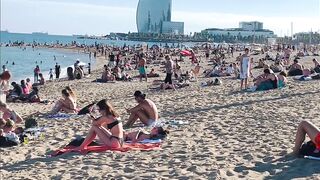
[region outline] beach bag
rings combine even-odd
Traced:
[[[18,144],[19,143],[10,140],[6,137],[0,136],[0,147],[8,147],[17,146]]]
[[[38,125],[37,121],[35,120],[37,119],[31,118],[27,119],[25,121],[25,129],[34,128],[32,127],[37,127]]]
[[[320,152],[315,152],[316,148],[316,145],[311,141],[308,142],[303,144],[300,149],[299,154],[299,155],[303,156],[307,156],[320,157]]]

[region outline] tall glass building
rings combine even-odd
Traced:
[[[139,0],[136,17],[137,27],[139,33],[162,33],[162,30],[163,22],[167,21],[171,21],[171,16],[172,0]]]

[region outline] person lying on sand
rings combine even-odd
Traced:
[[[146,132],[141,130],[133,132],[127,132],[129,133],[124,132],[124,140],[125,142],[132,141],[133,143],[140,142],[147,139],[162,139],[166,137],[169,133],[170,132],[166,130],[161,127],[154,127],[151,131],[150,133]]]
[[[9,120],[13,120],[16,123],[21,123],[23,120],[21,116],[15,111],[9,108],[7,104],[0,101],[0,112],[2,112],[2,118],[7,121]]]
[[[138,103],[139,104],[135,107],[131,109],[127,109],[127,112],[131,114],[130,115],[129,119],[125,125],[123,126],[126,128],[132,127],[135,122],[139,119],[143,124],[148,126],[152,124],[156,121],[158,120],[159,114],[158,116],[158,111],[156,105],[150,99],[146,99],[146,94],[144,94],[140,91],[136,91],[134,94],[135,99]]]
[[[66,113],[75,113],[77,112],[76,108],[77,106],[76,99],[73,98],[71,94],[67,89],[63,89],[61,92],[62,94],[62,98],[57,101],[54,106],[54,107],[50,113],[51,114],[55,114],[61,111],[65,112]]]
[[[316,151],[319,152],[320,150],[320,130],[315,125],[308,121],[302,121],[299,125],[297,131],[295,139],[295,145],[293,149],[293,154],[295,155],[299,155],[299,151],[303,142],[305,141],[305,136],[307,135],[316,146]]]
[[[98,136],[100,141],[105,145],[111,148],[121,148],[123,144],[123,129],[122,124],[119,120],[119,115],[111,104],[105,99],[100,101],[96,104],[96,105],[101,116],[102,117],[96,118],[98,119],[93,118],[92,120],[92,124],[88,134],[83,142],[79,147],[74,150],[79,151],[85,150],[90,143]]]

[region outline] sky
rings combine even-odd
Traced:
[[[49,34],[70,35],[74,34],[103,35],[113,32],[136,32],[136,12],[138,0],[1,0],[1,16],[0,29],[15,32],[29,33],[34,32],[48,32]],[[302,32],[316,31],[320,33],[320,0],[220,0],[173,0],[172,15],[172,21],[181,21],[185,22],[185,34],[192,32],[199,32],[204,29],[209,28],[234,28],[238,27],[240,21],[260,21],[264,23],[264,28],[272,30],[279,36],[291,35],[291,21],[293,24],[293,33]]]

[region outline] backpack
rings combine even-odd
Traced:
[[[36,127],[38,126],[38,124],[36,120],[37,119],[31,118],[27,119],[25,121],[25,129]]]

